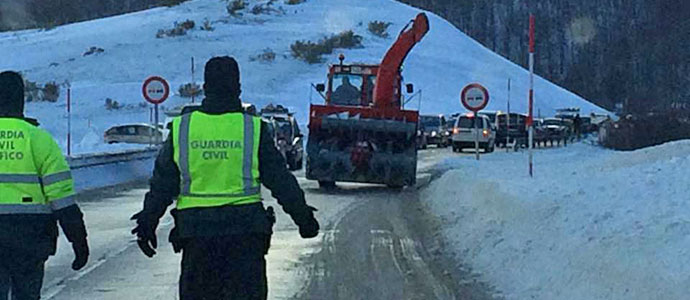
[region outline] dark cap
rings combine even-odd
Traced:
[[[240,85],[240,73],[238,63],[234,58],[226,56],[221,57],[215,57],[211,59],[206,63],[204,77],[205,82],[204,87],[205,93],[218,96],[224,98],[230,96],[233,98],[238,98],[241,92]]]
[[[24,83],[21,75],[13,71],[6,71],[1,73],[0,74],[0,115],[7,116],[16,116],[20,117],[23,116],[24,106]]]

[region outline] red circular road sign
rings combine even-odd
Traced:
[[[142,92],[145,99],[149,102],[153,104],[160,104],[164,102],[168,97],[170,92],[170,88],[167,81],[161,77],[157,76],[152,76],[147,78],[142,86]]]
[[[460,99],[463,106],[468,110],[476,112],[481,110],[485,108],[488,104],[489,98],[489,94],[487,89],[481,85],[477,83],[472,83],[463,88]]]

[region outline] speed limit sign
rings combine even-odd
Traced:
[[[466,109],[476,112],[481,110],[485,108],[488,104],[489,98],[489,94],[487,89],[481,85],[477,83],[472,83],[463,88],[461,95],[461,102]]]
[[[156,105],[164,102],[168,97],[170,92],[170,88],[168,82],[160,76],[152,76],[146,79],[142,87],[142,92],[144,97],[148,102]]]

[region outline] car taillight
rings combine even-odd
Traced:
[[[455,127],[453,129],[453,134],[458,134],[459,132],[459,128]]]
[[[485,129],[483,131],[483,135],[484,137],[488,137],[489,134],[489,130]]]

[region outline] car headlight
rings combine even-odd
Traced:
[[[434,137],[438,134],[437,133],[436,131],[432,131],[431,134],[432,137]]]

